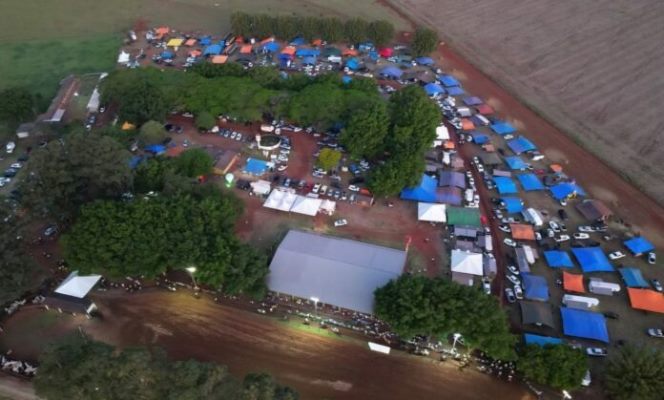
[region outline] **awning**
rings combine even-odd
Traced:
[[[563,272],[563,287],[565,291],[581,293],[585,293],[585,289],[583,281],[583,275],[578,274],[574,274],[566,272]]]

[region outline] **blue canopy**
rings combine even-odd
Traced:
[[[462,88],[458,86],[453,86],[455,87],[447,87],[446,89],[447,93],[451,96],[459,96],[465,94],[465,92]]]
[[[363,42],[358,44],[358,50],[362,52],[370,51],[374,49],[374,44],[371,42],[370,42],[366,41],[368,42]]]
[[[517,197],[502,197],[501,200],[503,202],[508,213],[518,213],[522,211],[524,206],[522,199],[521,199]]]
[[[302,63],[302,64],[307,65],[315,65],[316,63],[316,57],[314,56],[307,56],[303,58]]]
[[[516,154],[520,154],[526,152],[536,150],[537,148],[532,142],[523,136],[520,136],[507,142],[508,147]]]
[[[549,298],[549,293],[547,280],[544,276],[534,275],[528,273],[522,272],[521,276],[524,287],[524,295],[526,299],[543,301],[547,301]]]
[[[624,242],[624,244],[632,253],[636,255],[641,254],[652,251],[656,248],[648,240],[643,237],[639,236],[640,237],[635,237]]]
[[[639,288],[650,288],[650,286],[643,276],[640,270],[636,268],[620,268],[619,271],[626,286],[630,287]]]
[[[360,66],[360,61],[356,58],[350,58],[350,59],[346,61],[346,67],[350,69],[351,70],[355,70],[359,68]]]
[[[282,61],[287,61],[292,59],[292,55],[283,53],[281,53],[278,55],[278,59]]]
[[[440,75],[439,77],[438,75],[438,80],[446,87],[456,87],[460,86],[460,82],[452,76],[450,75]]]
[[[551,187],[550,188],[552,195],[556,200],[560,200],[565,199],[572,195],[585,196],[584,190],[579,186],[574,183],[568,182],[562,182],[564,183],[559,183]]]
[[[175,57],[175,55],[173,52],[169,51],[164,51],[160,53],[160,57],[163,59],[171,59]]]
[[[480,145],[484,144],[488,142],[489,142],[489,137],[483,133],[479,131],[474,131],[470,132],[470,134],[472,136],[473,142]]]
[[[470,96],[472,97],[467,97],[463,99],[464,104],[468,106],[476,106],[482,104],[483,104],[483,102],[480,98],[475,96]]]
[[[263,45],[263,50],[267,52],[272,53],[279,51],[280,47],[280,45],[276,42],[274,40]]]
[[[569,255],[566,251],[552,250],[550,251],[545,251],[544,256],[548,265],[553,268],[573,268],[574,265]]]
[[[224,40],[219,40],[217,43],[222,49],[226,47],[226,41]]]
[[[516,156],[507,156],[509,157],[505,157],[505,161],[509,168],[513,170],[523,170],[527,169],[528,165],[528,164],[523,161],[520,157]]]
[[[341,78],[343,84],[348,84],[352,81],[352,77],[345,75]]]
[[[210,45],[206,47],[203,53],[204,56],[213,55],[217,55],[221,54],[222,50],[222,46],[221,46],[217,44],[213,44],[215,45]]]
[[[444,187],[436,190],[435,195],[436,202],[454,205],[461,205],[462,201],[461,189],[454,187]]]
[[[203,36],[198,39],[200,46],[207,46],[211,44],[212,43],[212,39],[211,36]]]
[[[378,60],[379,56],[378,52],[373,50],[368,53],[369,58],[375,61]]]
[[[507,122],[503,121],[497,121],[492,124],[491,125],[491,129],[497,134],[501,135],[505,135],[516,132],[516,128]]]
[[[288,44],[295,46],[299,46],[305,44],[306,42],[304,38],[300,36],[298,36],[291,40],[292,41]]]
[[[604,253],[601,247],[597,246],[598,247],[589,247],[571,248],[572,252],[584,272],[601,272],[605,271],[610,272],[615,270]]]
[[[158,155],[163,153],[166,151],[166,147],[162,145],[150,145],[145,147],[145,151]]]
[[[410,200],[422,202],[427,202],[432,203],[437,201],[436,194],[437,183],[436,179],[425,174],[423,174],[420,184],[415,187],[402,189],[400,197],[404,200]]]
[[[607,330],[605,317],[600,313],[593,312],[565,307],[561,307],[561,312],[563,324],[563,330],[565,335],[600,341],[607,343],[609,342],[609,335]]]
[[[545,187],[538,177],[532,173],[523,174],[517,175],[517,178],[521,184],[525,191],[544,190]]]
[[[444,88],[438,84],[434,83],[429,83],[424,86],[424,89],[429,96],[444,94],[445,92]]]
[[[534,334],[524,333],[524,341],[526,345],[538,345],[543,347],[547,345],[554,345],[563,344],[562,339],[547,336],[543,336]]]
[[[493,178],[497,189],[500,194],[508,194],[519,193],[515,183],[512,179],[507,177],[498,176]]]
[[[134,156],[130,159],[129,164],[130,168],[133,169],[137,168],[138,166],[144,159],[142,156],[138,155],[137,155],[135,156]]]
[[[249,158],[244,168],[243,172],[247,173],[252,175],[259,176],[263,174],[267,171],[268,167],[267,166],[267,162],[263,160],[253,158]]]
[[[314,56],[316,57],[320,55],[320,51],[318,49],[314,49],[302,48],[301,49],[297,49],[295,55],[298,57],[307,57]]]
[[[403,72],[403,71],[396,67],[392,66],[388,66],[380,70],[379,74],[385,76],[393,78],[398,78],[402,76]]]
[[[432,58],[428,57],[419,57],[415,60],[418,64],[423,65],[432,65],[434,64],[434,60]]]

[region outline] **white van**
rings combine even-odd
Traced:
[[[15,149],[16,145],[13,141],[11,141],[6,144],[6,152],[10,154],[13,153],[14,149]]]
[[[474,190],[470,189],[466,189],[465,192],[465,201],[468,203],[472,203],[474,199]]]
[[[600,303],[598,299],[584,296],[579,296],[575,295],[565,294],[562,299],[562,303],[571,308],[580,309],[588,309],[593,307],[597,307]]]

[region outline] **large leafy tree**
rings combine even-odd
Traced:
[[[24,203],[38,214],[45,214],[60,220],[65,220],[73,215],[80,205],[95,199],[104,198],[117,198],[131,186],[132,176],[128,163],[131,154],[112,138],[100,135],[94,133],[72,133],[60,141],[51,141],[45,148],[36,150],[27,166],[26,179],[20,184]]]
[[[12,87],[0,91],[0,122],[4,122],[8,124],[10,128],[14,128],[20,123],[28,121],[34,118],[36,105],[35,103],[35,99],[31,92],[22,87]]]
[[[340,141],[354,159],[363,157],[374,158],[380,155],[384,149],[385,139],[388,132],[389,124],[389,117],[387,111],[387,107],[385,102],[379,100],[371,102],[361,109],[352,114],[347,125],[342,132]]]
[[[654,347],[642,347],[626,346],[609,358],[603,376],[605,389],[610,398],[616,400],[626,400],[631,399],[650,400],[661,399],[664,392],[664,382],[662,378],[664,374],[664,352]]]
[[[197,128],[200,130],[208,131],[218,124],[216,119],[211,113],[203,111],[197,115],[195,120]]]
[[[126,72],[122,71],[110,75],[104,81],[102,85],[102,97],[105,102],[111,102],[119,104],[119,114],[120,118],[138,125],[141,125],[150,120],[163,121],[172,104],[151,72]],[[176,76],[169,74],[169,77]]]
[[[341,158],[341,154],[339,151],[328,148],[325,148],[320,151],[319,157],[318,155],[317,165],[321,168],[325,170],[330,170],[338,166],[338,164]]]
[[[8,206],[4,199],[0,199],[0,303],[4,303],[17,298],[30,288],[32,274],[36,271],[34,263],[27,253],[23,236],[23,223],[22,219],[14,214]]]
[[[369,34],[371,39],[375,45],[380,46],[384,46],[388,44],[393,39],[394,35],[394,26],[390,22],[383,20],[377,20],[379,21],[374,21],[369,24]]]
[[[515,338],[509,331],[507,315],[501,309],[496,299],[485,294],[477,288],[461,285],[442,278],[431,279],[405,275],[375,291],[375,310],[378,317],[390,324],[391,328],[402,337],[411,337],[417,334],[424,334],[442,338],[457,332],[462,334],[466,344],[472,348],[481,349],[492,357],[506,360],[515,358],[514,348]]]
[[[246,375],[243,382],[243,395],[241,400],[295,400],[299,399],[298,393],[289,387],[280,385],[278,383],[271,375],[264,373],[251,373]]]
[[[175,159],[175,166],[178,172],[183,175],[189,177],[194,177],[206,175],[212,172],[213,162],[212,158],[204,149],[188,149]]]
[[[527,379],[562,390],[572,390],[580,387],[584,375],[588,368],[587,358],[583,351],[571,347],[565,344],[549,345],[543,347],[536,345],[528,345],[519,353],[519,357],[517,365],[518,370],[522,372]]]
[[[435,130],[440,121],[440,114],[434,103],[428,98],[422,88],[415,86],[408,86],[398,91],[391,96],[389,106],[391,121],[391,130],[387,144],[389,152],[400,153],[406,152],[420,155],[431,146],[435,138]]]
[[[168,135],[164,127],[160,122],[156,121],[149,121],[141,126],[140,131],[138,137],[139,141],[144,145],[149,145],[160,144],[165,140]]]
[[[411,47],[414,53],[419,56],[428,54],[434,51],[439,41],[438,36],[436,32],[428,28],[421,27],[416,30]]]
[[[326,128],[338,121],[339,121],[344,110],[344,94],[341,88],[331,84],[322,83],[309,85],[299,92],[292,96],[290,100],[288,116],[292,121],[305,125],[315,125],[320,128]]]
[[[346,21],[344,26],[345,32],[345,37],[348,42],[352,44],[360,42],[368,39],[371,35],[369,29],[369,23],[363,19],[357,18],[353,18]]]

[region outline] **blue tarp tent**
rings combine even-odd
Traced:
[[[633,254],[637,255],[652,251],[656,248],[648,240],[643,237],[635,237],[624,242],[624,244]]]
[[[306,42],[304,38],[300,36],[298,36],[291,40],[291,41],[289,44],[293,46],[297,46],[304,45]]]
[[[351,70],[357,70],[360,66],[360,61],[356,58],[350,58],[350,59],[346,61],[346,67],[350,69]]]
[[[203,53],[204,56],[215,55],[220,55],[222,51],[222,47],[217,44],[216,44],[206,47]]]
[[[626,286],[636,288],[650,288],[650,286],[643,276],[640,270],[636,268],[620,268],[619,271]]]
[[[369,58],[374,61],[378,60],[379,59],[379,55],[378,52],[374,51],[370,51],[368,54]]]
[[[145,151],[158,155],[163,153],[166,151],[166,147],[162,145],[151,145],[145,147]]]
[[[212,42],[212,38],[209,36],[202,36],[204,37],[200,37],[198,41],[201,46],[209,46]]]
[[[523,161],[520,157],[516,156],[507,156],[509,157],[505,157],[505,161],[509,168],[513,170],[523,170],[527,169],[528,164]]]
[[[560,200],[565,199],[572,195],[585,196],[584,190],[579,186],[574,183],[568,182],[562,182],[564,183],[559,183],[551,187],[550,188],[552,195],[556,200]]]
[[[505,135],[516,132],[516,128],[507,122],[501,121],[497,121],[492,124],[491,125],[491,129],[497,134],[501,135]]]
[[[502,197],[501,200],[503,202],[508,213],[518,213],[522,211],[524,206],[522,199],[521,199],[517,197]]]
[[[396,67],[392,66],[388,66],[380,70],[379,74],[387,77],[394,78],[398,78],[402,76],[403,72],[403,71]]]
[[[604,253],[601,247],[597,246],[598,247],[591,247],[571,248],[572,252],[584,272],[598,272],[605,271],[610,272],[615,270]]]
[[[601,341],[609,344],[609,335],[607,330],[605,317],[600,313],[593,312],[565,307],[561,307],[561,311],[564,335]]]
[[[347,84],[348,84],[352,81],[352,77],[345,75],[340,79],[342,79],[342,83]]]
[[[280,53],[278,56],[278,59],[281,61],[287,61],[292,60],[293,56],[289,54]]]
[[[295,53],[297,57],[309,57],[313,56],[316,57],[320,55],[320,51],[317,49],[311,49],[303,48],[301,49],[297,49]]]
[[[472,137],[474,143],[481,145],[486,143],[489,142],[489,137],[483,133],[479,131],[472,131],[470,134]]]
[[[427,66],[428,65],[432,65],[434,64],[434,60],[432,58],[428,57],[419,57],[415,60],[418,64]]]
[[[137,168],[138,166],[144,159],[142,156],[137,156],[139,155],[135,156],[134,156],[130,159],[129,164],[130,168],[133,169]]]
[[[307,56],[302,59],[302,64],[305,65],[315,65],[316,63],[316,57],[314,56]]]
[[[463,95],[466,93],[465,92],[461,87],[457,86],[452,86],[454,87],[447,87],[446,89],[447,93],[451,96],[458,96]]]
[[[569,255],[566,251],[552,250],[550,251],[545,251],[544,256],[549,267],[556,268],[573,268],[574,265]]]
[[[445,91],[441,85],[434,83],[429,83],[424,86],[424,89],[429,96],[440,95],[445,93]]]
[[[525,191],[544,190],[545,187],[538,177],[532,173],[523,174],[517,175],[517,178],[521,184]]]
[[[164,51],[160,53],[160,57],[163,59],[171,59],[175,57],[175,55],[173,52],[169,51]]]
[[[499,194],[511,194],[518,193],[518,190],[514,181],[507,177],[497,176],[499,177],[494,177],[494,181]]]
[[[483,104],[483,102],[479,97],[473,96],[471,97],[467,97],[463,99],[464,104],[468,106],[476,106],[482,104]]]
[[[460,84],[458,80],[456,80],[453,76],[449,75],[441,75],[439,76],[438,77],[439,81],[446,87],[455,87],[460,86]]]
[[[435,195],[436,202],[448,204],[453,205],[462,205],[462,198],[461,189],[454,187],[445,187],[436,190]]]
[[[400,196],[404,200],[411,200],[415,201],[433,203],[437,201],[436,194],[437,183],[436,179],[425,174],[423,174],[420,184],[416,187],[408,188],[403,189]]]
[[[547,301],[549,299],[549,295],[548,284],[545,277],[537,275],[533,275],[529,273],[522,273],[521,275],[524,288],[524,295],[526,299],[543,301]]]
[[[439,174],[438,186],[452,186],[462,188],[466,188],[466,178],[464,174],[460,172],[452,171],[440,171]]]
[[[526,152],[536,150],[537,148],[532,142],[523,136],[520,136],[507,142],[508,147],[516,154],[520,154]]]
[[[263,46],[263,50],[270,53],[274,53],[280,50],[280,45],[276,42],[272,41],[267,43]]]
[[[242,172],[253,175],[259,176],[265,173],[268,169],[267,162],[263,160],[253,158],[249,158]]]
[[[558,338],[551,337],[538,335],[534,334],[524,333],[524,341],[526,345],[538,345],[543,347],[547,345],[554,345],[563,344],[562,339]]]
[[[358,50],[361,52],[366,52],[370,51],[374,49],[374,44],[371,42],[363,42],[358,44]]]

